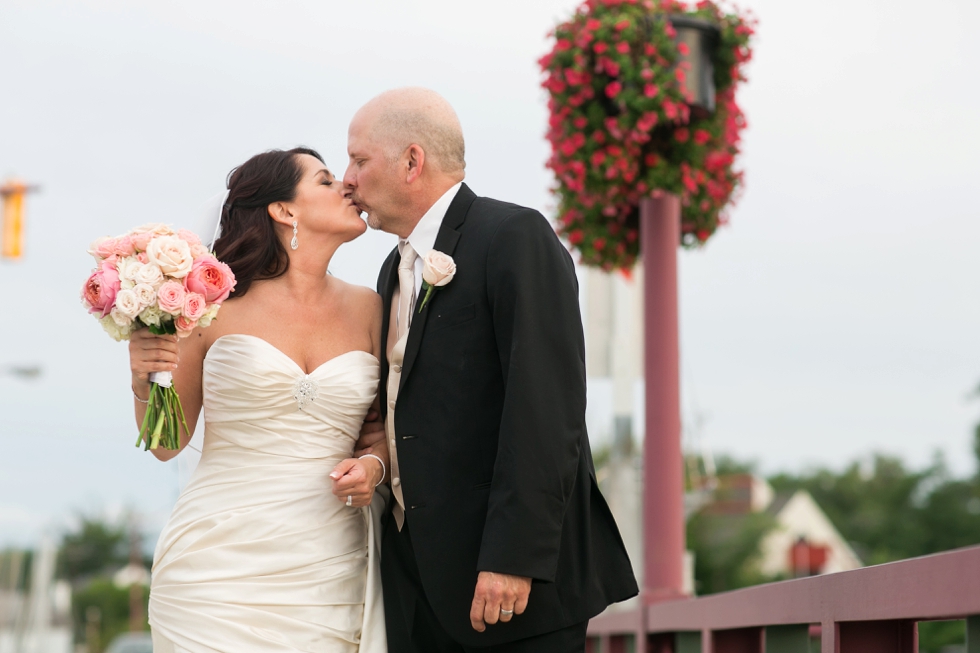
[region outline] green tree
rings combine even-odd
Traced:
[[[775,519],[767,513],[754,513],[742,515],[723,515],[700,512],[692,516],[687,523],[687,546],[695,555],[695,581],[697,594],[708,594],[725,591],[776,580],[761,573],[758,568],[761,541],[775,526]]]
[[[65,578],[74,584],[81,579],[125,565],[129,560],[127,535],[123,527],[115,526],[93,517],[83,516],[77,531],[68,533],[64,536],[58,558],[57,570],[59,577]]]
[[[852,543],[866,564],[877,564],[925,554],[927,535],[920,524],[921,501],[930,486],[940,480],[944,470],[935,466],[920,472],[910,472],[899,459],[883,455],[875,455],[870,471],[864,471],[859,463],[853,463],[840,473],[825,469],[821,469],[799,476],[782,473],[769,479],[776,492],[793,492],[799,489],[807,489],[846,539]]]
[[[70,581],[73,587],[72,606],[75,641],[88,644],[90,653],[100,653],[113,638],[129,629],[130,589],[115,586],[111,575],[130,561],[130,540],[125,527],[113,525],[93,516],[81,516],[77,529],[64,535],[58,558],[57,575]],[[143,592],[144,615],[149,593]]]
[[[129,589],[116,587],[109,578],[96,578],[87,583],[84,587],[73,593],[73,603],[72,607],[76,641],[88,643],[93,650],[89,653],[100,653],[114,637],[129,630]],[[148,602],[148,593],[144,591],[144,615]]]

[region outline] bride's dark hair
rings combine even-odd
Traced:
[[[300,155],[310,155],[323,162],[321,155],[314,150],[302,146],[288,150],[272,150],[256,155],[230,172],[227,183],[229,195],[221,211],[221,234],[213,246],[218,259],[227,264],[235,275],[236,286],[230,297],[240,297],[246,294],[253,281],[277,278],[285,274],[289,266],[289,256],[276,232],[275,223],[268,213],[268,205],[277,202],[288,202],[295,199],[297,185],[302,178],[303,170],[299,160]]]

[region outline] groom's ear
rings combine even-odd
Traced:
[[[407,165],[407,171],[406,182],[411,183],[418,179],[421,175],[425,162],[425,153],[420,145],[412,143],[406,151]]]
[[[293,219],[283,202],[276,202],[268,205],[268,212],[270,217],[275,221],[290,227]]]

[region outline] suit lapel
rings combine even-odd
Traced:
[[[460,236],[458,228],[464,223],[468,210],[477,196],[463,183],[449,207],[441,225],[435,242],[434,249],[451,256],[454,252]],[[418,353],[428,315],[431,311],[431,304],[437,300],[439,292],[438,288],[431,299],[419,313],[418,306],[424,298],[424,293],[419,289],[416,305],[413,309],[415,313],[407,341],[400,387],[403,387],[411,371]]]

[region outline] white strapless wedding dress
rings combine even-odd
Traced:
[[[377,393],[380,366],[374,355],[354,350],[328,361],[306,376],[295,362],[263,339],[239,334],[220,337],[210,348],[203,365],[205,436],[201,461],[175,506],[155,551],[149,609],[155,653],[237,653],[252,652],[385,653],[386,643],[378,561],[379,533],[370,508],[347,508],[332,495],[329,474],[340,461],[350,456],[365,413]]]

